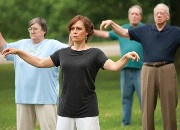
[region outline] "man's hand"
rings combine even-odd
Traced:
[[[113,24],[113,21],[111,20],[105,20],[104,22],[103,20],[100,26],[100,30],[106,29],[107,27],[111,25],[112,22]]]

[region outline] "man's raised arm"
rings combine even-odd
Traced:
[[[128,29],[125,29],[120,26],[111,20],[105,20],[104,22],[103,20],[100,26],[100,30],[106,29],[109,25],[113,31],[114,29],[114,32],[123,37],[128,38],[129,38],[129,36]]]

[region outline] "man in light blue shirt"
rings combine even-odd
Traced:
[[[17,108],[17,130],[33,130],[35,125],[35,121],[36,117],[40,125],[41,130],[56,130],[57,114],[57,105],[59,93],[59,68],[55,67],[49,68],[37,68],[27,63],[16,55],[8,55],[6,59],[14,62],[15,76],[15,100]],[[32,55],[42,58],[49,56],[59,49],[66,47],[68,46],[56,40],[50,39],[44,39],[47,32],[47,28],[46,21],[40,18],[34,18],[29,22],[29,26],[28,30],[30,35],[30,39],[25,39],[15,42],[7,44],[7,43],[0,33],[0,49],[1,51],[5,48],[9,47],[16,48],[23,50]]]

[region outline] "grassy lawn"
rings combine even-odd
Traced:
[[[127,127],[122,127],[121,124],[122,115],[121,100],[120,90],[119,83],[119,73],[100,70],[100,71],[97,77],[96,86],[96,90],[98,98],[100,115],[99,116],[100,120],[101,130],[121,130],[119,129],[126,130],[141,130],[141,114],[139,106],[139,104],[136,93],[134,95],[134,100],[132,118],[132,125]],[[16,130],[16,114],[15,116],[16,110],[14,100],[14,73],[13,64],[0,64],[0,118],[0,130]],[[161,130],[163,129],[162,124],[161,109],[160,108],[159,101],[155,112],[155,120],[156,130]],[[177,111],[177,115],[178,129],[180,129],[180,105],[178,105]]]

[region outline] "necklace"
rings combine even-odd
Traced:
[[[41,50],[41,46],[40,46],[42,42],[37,44],[32,44],[31,42],[27,45],[26,50],[27,52],[33,55],[40,51]]]

